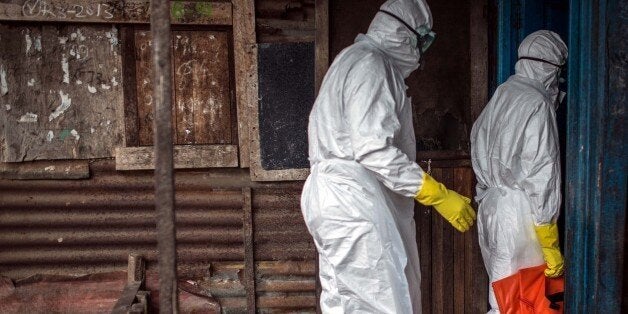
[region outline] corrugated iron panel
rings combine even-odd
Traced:
[[[256,263],[256,279],[257,313],[270,313],[292,311],[303,313],[314,313],[316,308],[315,282],[316,284],[315,260],[293,261],[260,262]],[[234,263],[212,263],[211,275],[205,280],[198,282],[199,286],[208,292],[219,301],[225,313],[240,313],[246,309],[246,294],[244,286],[241,281],[241,275],[244,271],[244,264]]]
[[[104,271],[124,267],[129,252],[139,252],[144,254],[149,263],[156,261],[156,236],[152,172],[116,172],[112,161],[100,161],[92,164],[92,177],[88,180],[38,180],[22,181],[0,180],[0,274],[17,278],[39,273],[58,273],[67,274]],[[242,207],[243,198],[240,188],[215,189],[202,172],[182,171],[177,173],[177,239],[180,264],[201,264],[216,261],[243,261]]]
[[[316,306],[315,285],[315,248],[303,222],[299,203],[302,183],[254,183],[247,179],[248,171],[217,171],[210,173],[203,171],[178,171],[176,175],[177,204],[176,213],[180,279],[197,281],[200,286],[216,297],[227,311],[245,311],[247,302],[244,286],[243,199],[242,186],[253,186],[252,198],[255,258],[256,262],[256,290],[258,312],[269,313],[290,311],[313,312]],[[153,199],[153,174],[149,171],[117,172],[112,160],[94,162],[90,165],[91,179],[84,180],[0,180],[0,274],[16,279],[36,274],[86,274],[126,269],[127,256],[131,252],[139,252],[145,255],[149,269],[156,272],[155,263],[157,259],[155,217]]]
[[[253,201],[254,237],[255,241],[254,245],[256,260],[316,260],[316,249],[309,233],[304,223],[300,208],[301,185],[297,188],[273,189],[254,189],[253,194]]]

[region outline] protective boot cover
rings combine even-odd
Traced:
[[[544,264],[543,256],[533,226],[555,222],[559,213],[561,194],[559,144],[554,105],[558,94],[558,67],[543,62],[528,60],[519,60],[516,64],[516,73],[499,87],[473,126],[471,136],[471,155],[473,168],[477,178],[476,199],[479,203],[478,222],[479,243],[486,268],[491,282],[510,276],[520,269]],[[557,34],[549,31],[538,31],[525,38],[519,48],[519,56],[538,58],[562,65],[567,57],[567,48]],[[489,300],[494,313],[498,311],[492,285],[489,285]]]
[[[323,313],[420,313],[420,273],[414,217],[414,197],[422,184],[423,172],[415,161],[416,148],[410,99],[406,95],[405,78],[419,66],[420,52],[411,44],[415,35],[402,24],[388,15],[377,13],[367,34],[358,36],[355,43],[340,53],[329,69],[311,113],[308,130],[311,173],[304,186],[301,205],[304,218],[319,253],[319,272],[322,288],[320,303]],[[392,12],[414,27],[425,26],[431,29],[431,13],[423,0],[391,0],[383,4],[381,8]]]

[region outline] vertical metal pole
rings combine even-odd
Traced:
[[[174,204],[173,154],[171,105],[172,89],[172,81],[170,19],[170,5],[169,0],[151,0],[151,24],[153,68],[153,80],[154,88],[153,92],[154,112],[155,186],[155,202],[157,214],[159,279],[160,287],[159,299],[160,313],[178,313],[176,265],[176,252]]]

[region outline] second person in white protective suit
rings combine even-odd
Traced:
[[[414,199],[425,205],[432,205],[458,230],[467,231],[476,217],[469,199],[447,189],[422,170],[415,161],[416,145],[412,119],[411,101],[406,95],[405,78],[418,68],[421,57],[434,38],[431,13],[424,0],[389,0],[383,4],[371,23],[368,32],[357,37],[355,43],[341,52],[330,66],[310,115],[308,131],[311,174],[305,183],[301,203],[304,218],[319,253],[319,273],[322,289],[320,304],[324,313],[421,313],[419,260],[414,217]]]
[[[564,94],[558,89],[561,66],[565,64],[567,56],[567,47],[557,34],[543,30],[532,33],[523,40],[518,50],[519,59],[515,67],[516,73],[499,87],[473,126],[471,136],[471,154],[473,168],[477,178],[478,224],[479,242],[490,283],[517,273],[519,269],[547,264],[546,277],[559,277],[563,272],[563,258],[559,250],[558,229],[556,225],[561,199],[561,186],[559,145],[555,111]],[[491,285],[489,285],[491,312],[498,313],[498,305]]]

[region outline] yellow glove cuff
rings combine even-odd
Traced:
[[[443,184],[439,183],[426,173],[424,173],[423,182],[420,190],[415,197],[418,202],[427,206],[432,206],[449,222],[459,231],[464,232],[468,230],[473,225],[473,221],[476,217],[475,213],[470,205],[470,199],[460,195],[454,191],[448,190]]]
[[[423,179],[423,183],[421,189],[416,193],[415,199],[420,203],[427,206],[432,206],[441,203],[444,197],[447,193],[447,190],[444,185],[438,182],[432,177],[428,174],[424,173]]]
[[[552,278],[561,276],[564,271],[564,260],[559,247],[559,236],[557,224],[549,224],[547,225],[535,226],[535,231],[544,256],[544,259],[548,267],[545,271],[545,276]]]
[[[557,224],[553,223],[554,224],[549,224],[545,225],[535,226],[535,231],[539,242],[542,248],[559,248],[559,243],[558,228]]]

